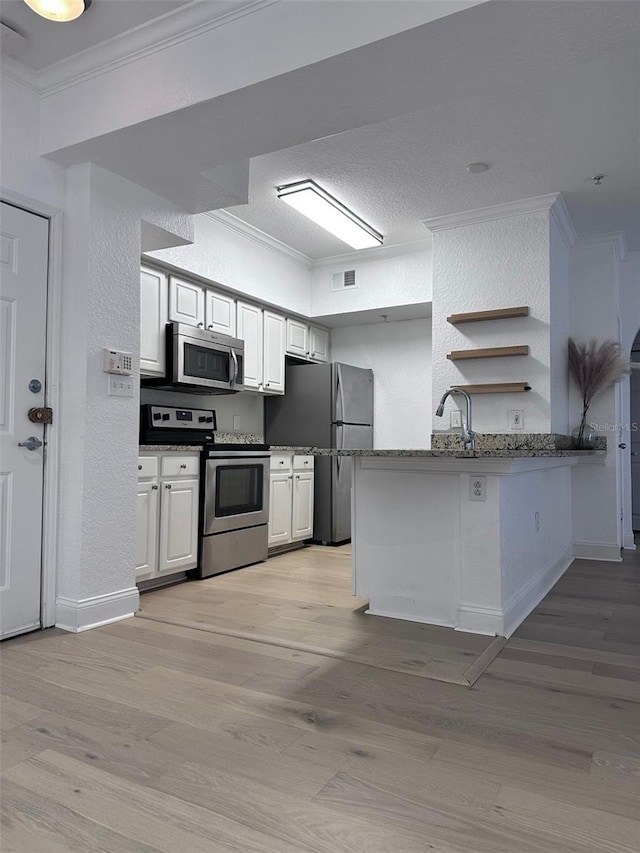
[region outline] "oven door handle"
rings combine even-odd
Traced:
[[[230,351],[232,363],[232,371],[230,381],[230,387],[233,388],[235,387],[238,374],[238,363],[234,348],[231,348]]]

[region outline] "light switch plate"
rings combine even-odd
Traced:
[[[450,428],[462,428],[462,415],[461,411],[457,410],[450,411]]]
[[[233,417],[233,429],[235,430],[239,430],[240,428],[240,415],[234,414]]]
[[[132,376],[108,375],[108,396],[130,397],[134,397],[134,381]]]

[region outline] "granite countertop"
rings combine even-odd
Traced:
[[[594,449],[590,450],[570,450],[489,448],[472,450],[457,449],[340,449],[277,445],[271,445],[271,452],[291,452],[302,455],[327,456],[380,457],[417,457],[440,458],[523,458],[546,457],[575,457],[598,456],[604,455],[603,451]]]

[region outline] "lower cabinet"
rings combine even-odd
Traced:
[[[136,556],[136,581],[147,580],[196,567],[198,549],[199,455],[195,453],[142,454],[138,460],[137,523]]]
[[[314,456],[303,456],[290,453],[274,453],[271,457],[270,486],[269,548],[310,538],[313,534],[314,468]]]

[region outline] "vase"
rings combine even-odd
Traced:
[[[581,425],[572,430],[573,448],[579,450],[593,449],[595,447],[596,439],[596,432],[587,424],[581,424]]]

